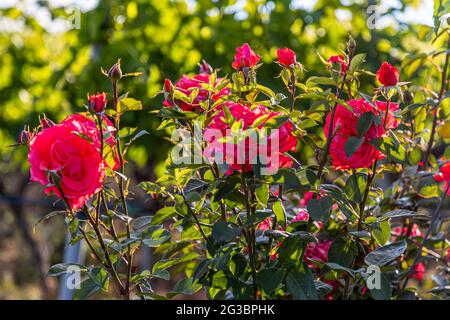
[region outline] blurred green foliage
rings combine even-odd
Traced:
[[[16,7],[0,10],[2,19],[18,20],[25,18],[24,29],[19,32],[0,32],[0,134],[2,163],[0,171],[5,173],[27,168],[25,148],[11,149],[6,146],[14,143],[20,129],[26,124],[37,125],[39,114],[44,113],[58,122],[71,112],[81,111],[88,92],[111,91],[109,82],[100,72],[100,67],[108,68],[121,57],[124,71],[142,71],[144,76],[123,81],[120,90],[142,100],[147,109],[127,115],[125,120],[129,125],[150,131],[151,135],[141,139],[130,151],[130,158],[138,167],[152,169],[164,158],[162,134],[156,132],[159,121],[149,110],[160,108],[162,97],[156,95],[161,89],[164,78],[177,79],[184,73],[196,72],[197,64],[203,57],[214,67],[223,66],[222,74],[232,73],[230,65],[237,46],[248,41],[266,64],[258,70],[260,82],[277,90],[283,90],[281,81],[273,81],[280,68],[273,62],[277,48],[287,46],[295,50],[298,59],[311,75],[328,74],[317,54],[325,57],[342,52],[349,33],[357,40],[358,52],[367,52],[366,70],[374,72],[384,59],[401,67],[401,79],[405,81],[414,76],[414,82],[434,89],[438,83],[437,72],[431,72],[432,63],[420,59],[412,62],[404,57],[431,51],[430,43],[434,28],[420,25],[393,25],[371,31],[366,26],[367,7],[377,1],[318,0],[312,11],[293,8],[288,0],[272,1],[248,0],[240,11],[233,10],[236,1],[230,0],[173,1],[169,0],[101,0],[95,9],[81,14],[80,28],[60,33],[48,33],[32,16],[25,16]],[[388,11],[384,15],[391,15],[396,11],[402,12],[408,6],[419,6],[420,0],[403,0],[400,7]],[[363,77],[363,91],[370,92],[375,80],[367,75]],[[42,0],[54,17],[69,16],[62,8],[51,8]],[[337,11],[347,13],[337,18]]]

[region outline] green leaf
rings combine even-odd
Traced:
[[[194,252],[190,252],[186,254],[179,258],[164,259],[157,261],[154,265],[152,269],[152,273],[154,274],[160,271],[160,270],[164,270],[169,268],[175,265],[189,261],[193,260],[198,258],[200,256],[196,253]]]
[[[390,225],[389,221],[385,220],[384,221],[372,223],[370,227],[372,231],[372,235],[378,244],[382,246],[386,244],[389,241],[390,237]]]
[[[149,247],[157,247],[169,240],[170,240],[171,236],[171,234],[168,230],[164,229],[159,226],[152,226],[150,227],[140,234],[140,239],[142,240],[143,244]]]
[[[76,300],[84,300],[88,298],[100,290],[101,290],[101,287],[90,278],[88,278],[81,283],[80,287],[81,288],[74,291],[73,299]]]
[[[117,109],[118,112],[121,113],[128,111],[142,110],[142,103],[136,99],[130,98],[127,97],[122,99],[118,102]]]
[[[361,146],[365,139],[366,138],[362,137],[350,136],[345,143],[344,148],[347,158],[350,158],[358,149]]]
[[[306,82],[308,86],[311,86],[311,82],[312,83],[320,85],[329,85],[334,86],[336,85],[335,81],[331,78],[325,77],[321,77],[313,76],[309,78],[308,79]]]
[[[289,273],[286,278],[286,285],[289,291],[295,300],[315,300],[318,298],[313,276],[312,276],[311,272],[308,268],[305,272],[299,272]]]
[[[331,263],[326,263],[326,264],[330,269],[338,271],[342,271],[347,273],[352,277],[354,278],[355,276],[355,272],[353,269],[345,267],[339,264],[330,262]]]
[[[390,244],[376,249],[368,254],[365,258],[365,263],[368,265],[372,265],[383,266],[387,264],[402,255],[405,251],[407,247],[407,243],[403,239],[403,241]]]
[[[242,229],[237,225],[233,223],[229,222],[221,221],[217,221],[219,222],[215,223],[212,229],[212,234],[211,236],[215,244],[216,243],[224,243],[229,242],[233,240],[241,233]]]
[[[103,290],[106,291],[108,290],[109,282],[109,277],[108,273],[104,268],[98,267],[93,267],[89,272],[89,276],[92,281]]]
[[[351,62],[347,72],[348,74],[353,75],[354,72],[358,70],[364,61],[365,61],[366,55],[365,53],[361,53],[354,56]]]
[[[86,272],[88,269],[84,266],[79,264],[73,263],[62,263],[54,265],[49,269],[49,270],[47,275],[50,276],[54,277],[62,275],[66,273],[67,273],[69,268],[79,269],[81,273],[82,272]]]
[[[314,221],[320,221],[325,223],[328,219],[329,218],[329,214],[333,204],[333,199],[329,196],[325,196],[325,197],[318,199],[311,199],[307,204],[307,209],[310,216]]]
[[[188,278],[178,281],[173,290],[169,293],[166,295],[170,298],[174,298],[173,297],[179,294],[188,295],[192,295],[196,293],[200,290],[201,290],[202,286],[198,281],[199,280],[191,278]]]
[[[263,211],[256,211],[255,214],[248,216],[244,225],[244,228],[247,228],[259,223],[263,221],[267,218],[271,216],[272,212],[273,211],[267,210]]]
[[[264,208],[268,207],[267,206],[269,195],[269,187],[267,184],[263,183],[262,183],[258,185],[255,190],[256,197],[260,205]]]
[[[328,253],[328,261],[331,263],[335,263],[342,266],[347,268],[351,268],[354,260],[358,253],[358,248],[356,243],[350,239],[343,238],[339,238],[334,240],[330,246]]]
[[[262,289],[264,293],[270,296],[277,288],[281,283],[282,282],[284,277],[285,271],[284,269],[270,268],[268,269],[263,269],[258,272],[257,277],[258,282],[261,286]]]
[[[278,223],[285,229],[286,229],[286,215],[284,207],[281,201],[277,201],[273,203],[272,209],[274,213]]]
[[[414,217],[421,216],[416,212],[408,210],[402,209],[396,209],[398,210],[393,210],[386,213],[382,214],[381,219],[388,219],[400,217]]]
[[[434,14],[433,12],[434,28],[435,33],[437,36],[441,23],[441,18],[444,14],[449,12],[450,6],[450,0],[434,0]]]
[[[351,200],[356,203],[361,203],[366,186],[366,175],[362,173],[355,173],[357,174],[353,174],[346,180],[345,190],[350,200]]]
[[[177,212],[174,207],[164,207],[160,209],[154,214],[154,215],[151,221],[151,224],[154,225],[159,224],[177,215]]]
[[[380,288],[378,289],[369,289],[371,296],[376,300],[390,300],[392,295],[392,290],[391,285],[384,273],[380,273]]]
[[[375,116],[373,112],[364,112],[359,118],[357,124],[357,132],[359,137],[363,137],[373,124]]]

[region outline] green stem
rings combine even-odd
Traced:
[[[378,160],[375,160],[372,167],[372,174],[368,173],[367,183],[363,197],[359,207],[359,211],[358,230],[361,231],[362,229],[362,223],[364,220],[364,216],[365,208],[368,197],[369,191],[370,193],[370,188],[374,179],[376,175],[376,171],[377,165]]]
[[[118,92],[117,87],[118,81],[116,80],[112,80],[113,88],[113,97],[114,109],[116,112],[115,120],[116,140],[116,144],[120,166],[119,185],[119,189],[120,197],[125,215],[128,217],[129,215],[127,203],[125,193],[125,179],[124,181],[125,165],[124,160],[121,148],[120,138],[119,134],[120,130],[120,115],[117,111],[118,101]],[[130,244],[127,247],[127,257],[128,263],[126,284],[125,289],[128,296],[130,292],[130,284],[132,271],[133,261],[133,257]],[[127,239],[130,239],[131,232],[128,220],[126,224],[126,229]]]

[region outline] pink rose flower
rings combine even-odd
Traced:
[[[62,123],[40,131],[30,142],[29,156],[31,180],[46,186],[44,193],[55,193],[59,198],[65,197],[70,207],[75,210],[83,206],[88,199],[101,190],[105,175],[105,163],[100,155],[98,147],[100,142],[98,131],[95,126],[95,121],[78,114],[67,117]],[[60,178],[59,183],[63,196],[56,185],[52,184],[49,178],[49,171],[54,171]],[[75,132],[85,135],[88,139],[82,137],[74,133]]]
[[[246,68],[251,68],[255,66],[259,61],[261,57],[254,52],[247,43],[245,43],[240,47],[236,48],[237,53],[236,53],[234,57],[234,61],[232,63],[232,67],[237,70],[241,70],[245,67]]]
[[[337,170],[353,168],[370,168],[376,159],[381,159],[385,156],[369,143],[373,140],[382,137],[385,133],[383,126],[383,121],[377,126],[373,123],[364,136],[364,140],[350,158],[347,157],[344,147],[349,137],[358,137],[357,124],[359,119],[363,113],[370,112],[378,115],[378,111],[369,103],[365,99],[347,100],[348,105],[353,109],[353,112],[341,105],[338,105],[335,114],[333,126],[333,130],[338,130],[332,140],[329,151],[333,164]],[[326,119],[324,130],[325,136],[329,136],[329,129],[331,118],[331,113],[329,113]]]
[[[450,161],[448,162],[447,162],[440,167],[440,173],[434,175],[434,177],[435,181],[440,182],[445,182],[444,186],[444,190],[447,188],[450,183]],[[450,195],[450,190],[449,188],[448,194]]]
[[[287,68],[291,67],[297,63],[296,58],[294,51],[288,48],[282,48],[277,50],[277,55],[278,59],[277,63]]]
[[[290,167],[293,159],[283,154],[289,151],[295,151],[297,144],[297,140],[293,134],[293,127],[291,123],[287,122],[282,125],[275,133],[270,133],[267,139],[267,145],[263,145],[259,141],[255,141],[253,137],[247,137],[245,141],[243,150],[238,150],[238,145],[231,142],[217,141],[213,132],[220,132],[222,137],[229,136],[230,127],[224,120],[225,114],[222,109],[212,120],[204,132],[209,144],[205,150],[204,155],[208,158],[212,158],[212,154],[219,153],[223,154],[224,163],[229,164],[228,174],[234,171],[242,172],[242,166],[247,173],[253,170],[252,166],[256,161],[255,157],[260,153],[267,150],[267,156],[268,160],[267,167],[275,170],[281,167]],[[251,127],[256,120],[262,116],[268,116],[257,128],[261,129],[267,121],[271,118],[279,115],[281,113],[269,111],[266,107],[259,105],[252,109],[247,106],[237,103],[226,103],[234,120],[242,122],[242,129],[244,132]],[[272,161],[275,155],[271,154],[272,142],[278,140],[278,151],[276,155],[278,158],[278,162]]]
[[[397,68],[391,65],[387,62],[384,62],[381,66],[379,70],[377,71],[376,76],[379,82],[385,86],[394,86],[398,83],[399,79],[399,72]]]

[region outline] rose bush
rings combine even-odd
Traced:
[[[138,185],[159,203],[159,210],[134,219],[128,212],[130,182],[125,170],[127,150],[130,144],[146,132],[120,126],[123,113],[143,108],[140,101],[118,93],[118,82],[133,74],[123,73],[119,62],[104,73],[112,84],[112,104],[109,108],[105,92],[89,97],[85,114],[70,115],[58,125],[43,117],[40,128],[22,131],[19,138],[21,144],[28,145],[31,179],[45,186],[45,194],[53,193],[67,204],[68,210],[64,213],[72,244],[84,239],[93,254],[92,266],[84,267],[83,288],[76,297],[83,298],[101,290],[123,298],[162,299],[201,292],[211,299],[402,299],[424,295],[417,286],[431,270],[439,281],[432,294],[443,297],[449,244],[444,232],[436,232],[442,227],[440,214],[449,188],[449,151],[439,155],[433,148],[441,114],[449,115],[444,101],[448,97],[447,74],[448,62],[443,66],[440,94],[428,100],[416,90],[416,102],[411,91],[418,89],[406,82],[399,82],[400,74],[396,67],[384,62],[375,76],[380,84],[371,95],[358,89],[364,75],[375,75],[363,67],[365,54],[356,52],[356,42],[350,37],[345,54],[322,59],[324,76],[310,75],[290,48],[278,49],[275,62],[280,68],[279,79],[287,89],[279,94],[258,82],[257,71],[261,58],[247,43],[236,49],[232,76],[222,76],[203,60],[199,74],[182,76],[176,83],[166,78],[163,86],[164,102],[155,112],[162,120],[158,129],[170,136],[174,146],[165,163],[165,174],[155,181],[142,182]],[[134,256],[145,246],[152,247],[160,258],[149,271],[136,272]],[[163,296],[151,287],[155,279],[169,280],[173,275],[179,279],[171,291]],[[296,155],[311,149],[316,157],[302,163]],[[55,276],[67,272],[69,265],[59,264],[49,270]],[[432,115],[431,129],[426,131],[422,117]],[[444,190],[438,185],[445,181]]]

